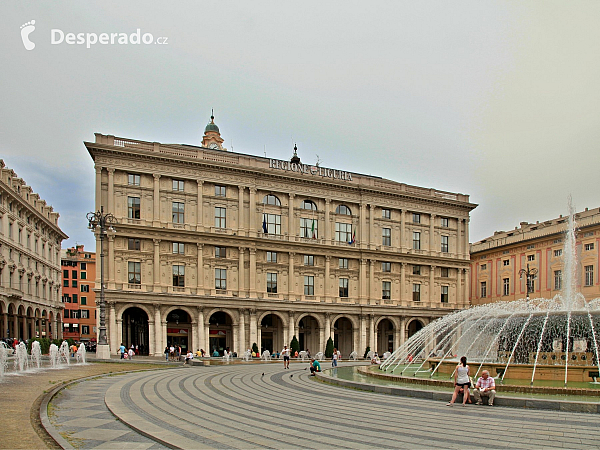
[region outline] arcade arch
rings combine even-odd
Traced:
[[[376,339],[377,345],[375,351],[377,351],[379,355],[383,355],[386,352],[392,352],[395,350],[394,345],[394,335],[395,327],[392,321],[388,318],[382,318],[377,325],[377,334]]]
[[[317,317],[309,314],[300,317],[297,323],[297,337],[300,350],[307,350],[311,352],[311,354],[315,354],[325,348],[325,343],[320,343],[320,324]]]
[[[233,349],[235,336],[234,338],[233,328],[234,322],[232,317],[227,311],[219,310],[210,314],[208,326],[208,351],[211,356],[221,356],[224,354],[224,350],[229,349],[230,352]]]
[[[182,308],[175,308],[168,311],[166,318],[166,331],[167,345],[170,346],[181,347],[182,354],[187,353],[188,349],[193,350],[192,321],[190,313],[186,310]]]
[[[139,354],[147,355],[149,350],[149,322],[148,313],[143,309],[139,307],[129,307],[122,313],[122,331],[121,342],[128,348],[133,345],[133,346],[138,348]]]
[[[277,314],[273,312],[267,312],[260,318],[259,339],[260,344],[259,347],[262,355],[263,350],[267,350],[272,354],[282,349],[284,345],[289,345],[289,343],[285,342],[285,338],[284,334],[286,326],[282,318]]]
[[[338,318],[333,322],[334,346],[336,348],[341,352],[343,358],[348,358],[350,354],[355,350],[354,345],[354,327],[352,321],[348,318],[343,316]]]

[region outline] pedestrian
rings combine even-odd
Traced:
[[[169,350],[170,360],[174,360],[175,358],[175,348],[173,344],[170,345]]]
[[[139,349],[138,345],[135,345],[135,354],[136,356],[139,355]]]
[[[125,357],[125,353],[126,349],[122,342],[119,348],[119,352],[120,352],[121,359],[124,359]]]
[[[169,346],[166,346],[164,350],[165,358],[167,362],[168,362],[170,351]]]
[[[335,348],[333,349],[332,362],[332,367],[337,367],[338,359],[339,355],[338,354],[337,348]]]
[[[460,362],[457,366],[455,372],[455,387],[451,401],[446,406],[450,406],[454,404],[457,397],[460,391],[463,390],[463,406],[466,406],[467,401],[471,403],[470,399],[469,388],[471,385],[469,374],[470,369],[467,363],[466,355],[460,358]]]
[[[286,346],[288,345],[284,345],[284,349],[281,352],[282,357],[283,355],[284,369],[289,369],[290,357],[290,349]]]
[[[129,349],[128,354],[130,360],[132,360],[135,353],[133,346],[132,344],[132,347]]]

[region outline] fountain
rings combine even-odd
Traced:
[[[246,350],[242,358],[243,360],[247,362],[251,360],[252,356],[251,355],[251,350],[247,349],[249,350]]]
[[[4,342],[0,341],[0,379],[2,379],[8,367],[8,348]]]
[[[15,355],[13,363],[13,371],[23,371],[29,369],[29,360],[26,346],[24,342],[20,342],[15,349]]]
[[[31,350],[31,362],[39,369],[41,366],[41,347],[39,341],[35,341],[32,343]]]
[[[271,355],[269,351],[267,350],[265,350],[262,355],[261,358],[262,360],[267,361],[271,361]]]
[[[53,343],[50,345],[49,352],[50,366],[53,368],[57,368],[59,365],[59,353],[58,346]]]
[[[317,354],[316,352],[315,358],[316,360],[321,361],[322,361],[324,357],[324,353],[322,352],[318,352]]]
[[[82,342],[77,350],[76,357],[77,363],[84,364],[86,363],[86,351],[85,346]]]
[[[600,317],[600,298],[587,301],[581,293],[576,292],[576,226],[573,215],[573,207],[569,205],[570,212],[563,253],[565,280],[563,292],[551,299],[528,299],[482,305],[450,314],[426,326],[408,340],[380,365],[380,369],[405,376],[433,378],[436,374],[445,379],[453,376],[459,356],[467,356],[474,380],[484,368],[501,383],[507,380],[526,380],[532,387],[535,381],[560,383],[566,388],[568,382],[589,383],[600,371],[599,343]]]
[[[308,352],[307,352],[303,350],[299,352],[299,356],[303,362],[304,361],[308,358]]]
[[[356,351],[354,351],[350,353],[349,358],[351,360],[356,361],[358,359],[358,355]]]
[[[70,366],[70,353],[69,346],[67,342],[68,341],[63,341],[59,349],[58,348],[59,361],[64,360],[68,366],[69,364]]]

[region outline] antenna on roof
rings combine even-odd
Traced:
[[[316,167],[320,167],[320,163],[322,162],[321,159],[320,159],[318,154],[316,154],[317,159],[316,162]]]
[[[266,144],[264,144],[264,153],[265,159],[267,157],[266,148]]]

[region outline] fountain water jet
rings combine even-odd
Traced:
[[[41,366],[41,347],[39,341],[35,341],[32,343],[31,352],[31,360],[34,365],[39,369]]]
[[[16,371],[23,371],[29,369],[29,360],[26,346],[24,342],[20,342],[15,349],[15,355],[13,365],[13,369]]]
[[[0,379],[2,379],[8,367],[8,351],[9,351],[5,343],[0,341]]]
[[[52,368],[56,368],[60,365],[59,358],[59,353],[58,346],[54,343],[50,345],[49,352],[50,363]]]
[[[84,364],[86,363],[86,353],[85,344],[81,343],[77,351],[76,355],[77,363]]]

